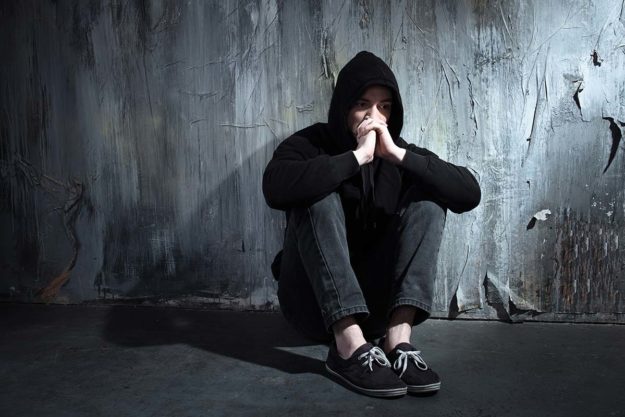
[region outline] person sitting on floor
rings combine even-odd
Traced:
[[[400,137],[404,114],[397,81],[391,69],[374,54],[362,51],[348,62],[339,74],[330,105],[327,123],[318,123],[297,132],[280,143],[263,174],[263,192],[269,207],[286,211],[287,223],[283,248],[273,265],[278,283],[278,296],[283,316],[301,333],[316,340],[331,342],[326,363],[327,371],[340,382],[363,394],[384,397],[400,396],[406,393],[436,392],[441,387],[439,376],[428,366],[410,340],[412,328],[429,318],[432,305],[437,259],[448,209],[456,213],[469,211],[478,205],[481,197],[480,186],[468,169],[443,161],[431,151],[408,143]],[[379,339],[377,346],[367,340]]]

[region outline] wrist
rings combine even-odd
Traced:
[[[398,147],[397,146],[397,150],[394,153],[394,157],[398,165],[402,163],[406,154],[406,150],[402,148]]]
[[[373,160],[373,154],[369,152],[367,152],[362,148],[360,148],[353,151],[354,155],[356,158],[358,162],[359,166],[369,163]]]
[[[392,149],[387,150],[384,152],[380,152],[379,156],[383,158],[396,165],[400,165],[405,157],[406,151],[405,149],[399,147],[395,147]]]

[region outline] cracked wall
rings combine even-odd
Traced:
[[[622,245],[625,226],[625,144],[625,14],[623,1],[395,1],[310,1],[136,2],[10,1],[0,5],[2,65],[0,69],[0,223],[2,227],[0,293],[5,300],[68,302],[136,299],[190,305],[204,303],[231,308],[277,309],[276,286],[268,267],[282,240],[283,215],[265,207],[260,188],[261,172],[281,138],[314,122],[324,121],[337,71],[357,52],[365,48],[384,58],[396,73],[407,109],[403,137],[453,162],[470,167],[483,186],[482,204],[469,214],[449,216],[439,263],[435,305],[437,315],[504,319],[624,322],[625,253]]]

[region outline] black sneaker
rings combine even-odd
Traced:
[[[382,350],[370,343],[366,343],[361,346],[347,359],[340,358],[334,341],[330,347],[326,362],[326,368],[330,374],[347,387],[366,395],[377,397],[396,397],[405,395],[407,391],[406,384],[392,371],[390,363]]]
[[[392,368],[395,372],[406,384],[408,393],[436,393],[441,388],[441,382],[439,377],[426,363],[420,355],[422,353],[417,350],[409,343],[400,343],[394,349],[390,351],[387,357],[392,364]],[[384,342],[384,337],[378,342],[379,346],[383,346]]]

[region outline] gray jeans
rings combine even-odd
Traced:
[[[446,210],[413,187],[402,198],[397,212],[382,230],[376,230],[375,239],[354,253],[353,244],[348,244],[344,211],[338,193],[334,193],[309,207],[290,209],[289,214],[278,283],[278,296],[283,316],[299,331],[313,340],[328,341],[332,339],[332,324],[343,317],[354,315],[362,328],[366,338],[371,339],[384,335],[392,310],[399,306],[409,305],[417,308],[413,326],[429,318],[433,296],[437,259],[446,217]]]

